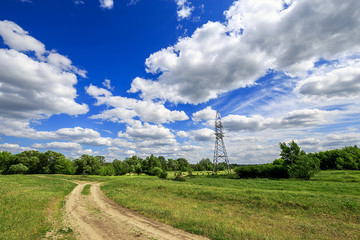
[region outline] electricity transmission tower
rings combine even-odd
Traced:
[[[214,152],[213,165],[213,173],[216,173],[218,170],[218,166],[219,159],[224,159],[225,163],[226,164],[228,173],[230,173],[229,161],[228,159],[226,150],[223,138],[224,137],[223,130],[223,126],[222,124],[220,115],[218,111],[216,112],[215,127],[215,136],[216,136]]]

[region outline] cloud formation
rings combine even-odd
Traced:
[[[290,112],[284,116],[280,118],[265,118],[259,115],[255,115],[251,117],[248,117],[240,115],[229,115],[221,119],[223,123],[224,128],[230,131],[261,131],[267,129],[276,129],[297,128],[302,129],[306,127],[319,125],[329,121],[329,117],[334,115],[336,111],[332,112],[315,109],[304,109],[300,110],[295,110]]]
[[[175,1],[177,5],[177,11],[178,19],[179,21],[189,17],[194,9],[194,8],[189,1],[185,0],[175,0]]]
[[[92,119],[97,119],[108,120],[114,122],[132,123],[135,117],[139,117],[142,121],[146,122],[161,123],[165,123],[177,121],[181,121],[189,119],[185,112],[176,110],[172,111],[166,108],[163,104],[159,103],[155,103],[150,100],[146,101],[138,100],[133,98],[129,98],[118,96],[113,96],[112,93],[105,89],[91,85],[85,89],[89,95],[93,97],[97,100],[96,105],[106,105],[114,108],[106,110],[99,114],[91,116]]]
[[[79,114],[83,114],[88,112],[88,106],[85,104],[80,104],[76,102],[77,92],[74,86],[77,82],[77,74],[86,78],[86,72],[75,67],[68,58],[53,51],[47,51],[42,43],[31,36],[19,26],[12,21],[0,21],[0,34],[4,42],[10,49],[0,48],[0,114],[3,119],[21,119],[25,120],[46,118],[54,114],[58,114],[63,113],[75,116]],[[31,53],[35,53],[36,57],[31,57]]]
[[[176,103],[189,103],[196,104],[205,102],[231,90],[251,86],[270,69],[283,71],[292,76],[305,74],[321,58],[332,60],[341,55],[359,52],[360,32],[355,30],[360,23],[360,14],[357,10],[360,6],[360,2],[355,0],[345,1],[334,0],[325,2],[320,0],[312,1],[308,0],[288,2],[288,8],[284,8],[283,0],[265,0],[254,2],[249,0],[235,1],[225,14],[227,21],[223,23],[217,22],[208,22],[196,30],[191,37],[180,38],[176,44],[152,54],[146,59],[146,68],[147,72],[160,75],[155,80],[136,77],[132,83],[130,93],[139,92],[143,100],[160,99]]]
[[[112,9],[114,5],[114,4],[113,0],[99,0],[100,4],[100,7],[103,9]]]

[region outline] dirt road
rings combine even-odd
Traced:
[[[207,238],[191,234],[144,217],[128,209],[122,207],[118,205],[104,196],[100,189],[100,183],[85,183],[83,182],[78,184],[68,196],[66,203],[66,212],[68,220],[79,239],[94,240],[109,239],[113,240],[118,239],[165,239],[173,240],[178,239],[207,239]],[[90,191],[90,195],[84,195],[80,193],[86,184],[92,184]]]

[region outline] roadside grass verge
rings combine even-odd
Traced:
[[[341,171],[341,174],[336,171],[321,171],[313,180],[307,181],[292,179],[242,179],[210,178],[206,176],[187,177],[186,182],[179,182],[147,176],[124,176],[104,183],[101,188],[105,194],[119,204],[136,211],[144,215],[193,233],[207,236],[213,239],[360,239],[360,191],[358,179],[360,175],[360,171]]]
[[[75,239],[70,227],[66,227],[62,219],[63,218],[61,209],[64,205],[64,199],[66,195],[70,193],[76,184],[58,179],[47,178],[37,175],[0,175],[0,239],[14,240],[25,239],[40,239],[45,238],[48,233],[52,237],[57,234],[57,239]]]
[[[90,195],[90,190],[91,184],[86,184],[88,185],[85,185],[81,192],[82,195]]]

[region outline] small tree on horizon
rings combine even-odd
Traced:
[[[280,155],[284,165],[288,168],[288,172],[290,177],[299,178],[303,179],[308,180],[316,173],[320,171],[320,161],[316,158],[306,154],[293,140],[287,144],[284,142],[280,143],[280,147],[281,151]]]

